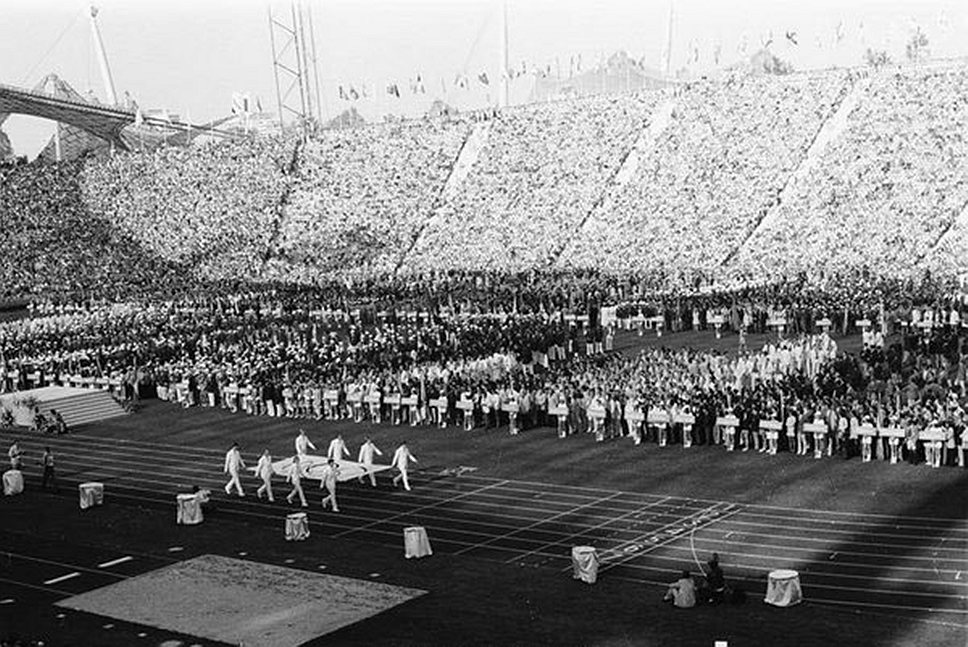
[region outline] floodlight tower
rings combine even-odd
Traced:
[[[90,22],[93,41],[101,72],[102,78],[105,87],[106,97],[110,106],[117,106],[117,97],[113,79],[104,47],[97,20],[98,11],[97,7],[92,4],[90,8]]]
[[[272,49],[273,67],[280,126],[284,125],[286,115],[292,116],[304,125],[321,122],[322,109],[313,23],[310,3],[303,0],[291,0],[289,11],[274,9],[271,2],[268,9],[269,15],[270,41]]]

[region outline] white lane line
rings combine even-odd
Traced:
[[[577,513],[589,507],[603,503],[620,495],[622,493],[617,492],[609,496],[577,506],[565,511],[557,513],[545,518],[537,520],[526,526],[517,528],[510,532],[495,536],[484,541],[460,550],[455,554],[459,555],[478,548],[485,547],[498,541],[535,528],[540,525],[553,521],[562,517]]]
[[[544,542],[537,549],[516,555],[515,557],[505,561],[506,564],[510,564],[516,561],[520,561],[534,554],[543,554],[541,550],[552,548],[559,545],[565,545],[568,541],[582,536],[603,528],[608,525],[623,521],[631,517],[642,514],[652,508],[663,504],[674,497],[666,497],[658,501],[627,512],[626,513],[589,527],[577,532],[569,534],[552,542]],[[567,558],[567,555],[560,556]]]
[[[332,537],[339,538],[350,533],[369,529],[375,526],[380,525],[403,518],[411,516],[416,513],[439,507],[490,489],[504,485],[508,481],[500,481],[438,501],[417,507],[391,516],[384,519],[374,521],[359,527],[353,528],[338,533]]]
[[[50,585],[54,584],[70,579],[80,576],[82,574],[76,571],[65,575],[48,580],[43,582],[44,585]]]
[[[133,560],[134,558],[130,556],[125,556],[120,558],[98,564],[98,568],[107,568],[113,566]]]
[[[877,513],[863,513],[850,511],[826,510],[784,506],[744,503],[748,514],[755,510],[794,512],[794,515],[762,515],[784,520],[803,520],[817,522],[829,521],[823,516],[848,516],[853,518],[886,519],[897,521],[924,521],[930,523],[926,525],[913,523],[901,524],[905,527],[919,529],[936,530],[941,529],[956,533],[968,533],[968,527],[963,526],[963,519],[936,517],[926,517]],[[144,446],[146,451],[153,452],[167,451],[180,454],[187,460],[197,461],[199,452],[217,453],[221,450],[203,447],[187,447],[178,445],[114,439],[95,435],[86,436],[73,442],[88,444],[94,443],[118,449],[114,453]],[[536,482],[524,480],[507,480],[509,485],[538,485],[546,488],[550,485],[555,488],[555,493],[561,495],[571,495],[590,498],[598,498],[583,492],[600,492],[611,493],[615,490]],[[882,521],[846,521],[840,522],[855,525],[883,525]],[[731,503],[727,501],[716,501],[709,499],[693,498],[693,501],[709,503]],[[658,496],[653,494],[633,492],[622,492],[633,496]],[[465,475],[461,478],[475,478],[491,481],[492,477]],[[72,445],[64,439],[51,439],[59,444]],[[951,524],[940,529],[937,524]],[[803,514],[820,516],[804,517]],[[4,437],[6,433],[0,432],[0,437]]]

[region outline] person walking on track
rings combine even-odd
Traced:
[[[410,491],[411,489],[408,480],[408,470],[410,462],[418,462],[409,449],[405,441],[396,449],[390,466],[398,469],[399,473],[392,481],[395,488],[402,479],[405,490]]]
[[[358,461],[363,467],[364,473],[359,476],[359,482],[363,483],[364,476],[368,476],[373,488],[377,486],[374,472],[372,470],[373,463],[375,455],[382,456],[382,452],[372,441],[369,437],[366,437],[364,443],[361,445],[358,457]]]
[[[296,454],[300,456],[305,456],[308,449],[317,450],[316,446],[310,441],[305,431],[300,429],[297,437],[295,440],[295,444]]]
[[[327,453],[327,459],[341,460],[345,457],[350,457],[351,455],[341,435],[338,435],[330,442]]]
[[[234,486],[239,497],[244,497],[244,493],[239,478],[239,470],[245,468],[245,464],[243,460],[237,443],[234,442],[226,454],[224,468],[224,473],[230,474],[230,479],[224,487],[226,494],[230,494],[233,486]]]
[[[324,510],[329,502],[334,512],[339,512],[336,496],[336,490],[339,473],[339,467],[333,458],[329,458],[323,470],[321,481],[321,488],[324,487],[328,492],[327,496],[323,498],[321,502]]]
[[[256,475],[262,480],[262,484],[257,490],[257,496],[260,500],[265,492],[267,495],[269,502],[274,502],[274,497],[271,482],[271,478],[273,474],[272,459],[268,449],[265,449],[258,462],[256,469]]]
[[[292,486],[292,490],[287,497],[287,503],[293,504],[293,497],[298,494],[302,507],[308,507],[304,493],[301,485],[302,471],[302,467],[300,463],[299,455],[298,454],[293,457],[293,460],[288,472],[287,479]]]

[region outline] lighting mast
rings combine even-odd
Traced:
[[[107,57],[104,48],[97,20],[98,10],[94,5],[91,5],[90,12],[90,22],[94,44],[107,97],[108,103],[112,106],[116,106],[118,102],[114,84]]]

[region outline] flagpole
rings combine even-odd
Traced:
[[[671,68],[671,58],[673,34],[674,6],[674,0],[670,0],[669,7],[669,16],[667,28],[666,48],[665,57],[665,74],[668,78]]]
[[[508,60],[508,15],[507,0],[502,0],[502,25],[501,36],[500,65],[501,83],[499,95],[499,106],[505,109],[508,105],[509,85]]]

